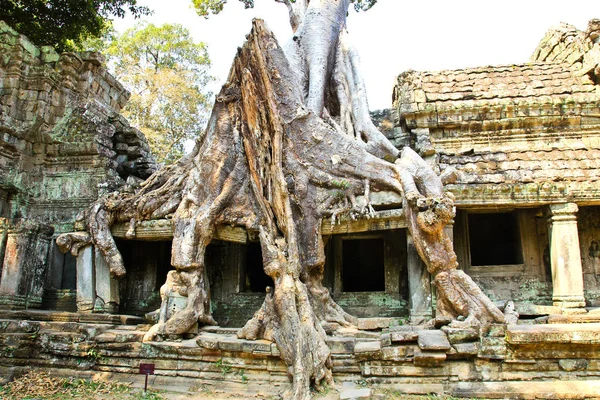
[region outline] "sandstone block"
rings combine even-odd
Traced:
[[[419,332],[418,341],[419,348],[422,350],[431,351],[445,351],[450,349],[451,347],[450,343],[447,338],[445,333],[439,330],[431,330],[427,331],[423,331]]]
[[[586,370],[590,362],[586,359],[559,359],[559,365],[562,370],[569,372]]]
[[[469,342],[471,343],[459,343],[453,344],[453,347],[456,352],[457,355],[471,356],[475,356],[478,354],[479,350],[479,344],[474,342]]]
[[[415,366],[422,367],[439,367],[443,366],[446,359],[446,353],[442,351],[424,351],[416,347],[414,354],[414,358],[413,358]]]
[[[327,343],[330,349],[332,354],[352,354],[355,350],[355,339],[348,337],[327,337]]]
[[[479,337],[478,332],[473,329],[468,329],[452,328],[445,326],[440,329],[447,335],[448,340],[451,344],[460,343],[478,340]]]
[[[392,318],[360,318],[358,324],[358,328],[361,330],[373,330],[385,328],[389,328]]]
[[[414,356],[414,350],[415,346],[407,345],[402,345],[400,346],[396,346],[384,347],[381,349],[382,353],[382,358],[385,360],[400,361],[404,361]]]
[[[382,334],[380,340],[382,349],[384,347],[392,346],[391,345],[391,334],[389,333],[385,333],[387,334]]]
[[[381,343],[378,341],[362,341],[356,343],[354,349],[355,354],[377,352],[381,350]]]

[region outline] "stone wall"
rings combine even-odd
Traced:
[[[394,326],[371,330],[349,331],[343,336],[328,337],[327,342],[332,354],[332,369],[336,384],[329,395],[353,387],[363,388],[367,392],[362,398],[370,398],[371,391],[404,393],[445,394],[457,397],[595,399],[600,387],[600,327],[598,323],[576,324],[566,318],[549,318],[547,324],[527,325],[493,325],[487,334],[479,338],[475,331],[444,327],[440,330],[409,326]],[[156,375],[150,383],[155,388],[159,385],[184,392],[202,387],[206,396],[210,391],[227,392],[238,398],[279,396],[290,387],[286,368],[275,343],[263,340],[250,341],[236,338],[236,329],[213,327],[203,328],[196,337],[185,337],[178,341],[141,343],[148,325],[115,325],[115,321],[79,323],[68,321],[68,314],[62,314],[63,321],[56,321],[51,314],[19,314],[23,317],[46,317],[41,321],[15,320],[17,313],[4,313],[0,322],[0,375],[7,376],[20,372],[25,368],[40,368],[58,375],[79,375],[97,379],[102,374],[109,379],[119,381],[136,381],[140,363],[154,363]],[[366,319],[358,325],[369,325]]]

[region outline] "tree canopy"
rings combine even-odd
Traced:
[[[25,35],[37,45],[47,45],[55,47],[57,51],[67,51],[76,49],[78,45],[86,40],[102,37],[110,27],[110,18],[115,17],[123,18],[128,10],[135,17],[151,14],[147,7],[137,5],[137,0],[2,0],[0,4],[0,20],[3,20],[19,32]]]
[[[217,14],[222,11],[227,0],[192,0],[198,14],[206,17],[212,14]],[[350,2],[354,3],[354,7],[356,11],[367,10],[377,3],[377,0],[353,0]],[[254,5],[254,0],[240,0],[246,8],[252,8]],[[294,3],[298,0],[273,0],[277,2],[287,4]],[[303,0],[307,3],[311,0]]]
[[[195,42],[186,28],[178,24],[167,24],[160,26],[152,24],[140,24],[115,37],[106,51],[116,76],[132,94],[123,114],[137,127],[144,132],[157,159],[167,164],[177,160],[184,152],[184,146],[187,139],[193,139],[200,134],[205,124],[208,113],[210,93],[205,90],[207,83],[212,79],[208,73],[210,61],[205,44]]]

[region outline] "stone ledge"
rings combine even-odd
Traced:
[[[515,345],[524,344],[532,344],[543,343],[547,345],[554,343],[589,344],[600,344],[600,323],[591,323],[587,324],[558,324],[536,325],[508,325],[506,339],[507,343]]]
[[[480,397],[494,399],[514,398],[525,399],[588,399],[597,398],[600,391],[600,380],[594,380],[578,381],[572,380],[570,381],[555,381],[533,382],[519,381],[521,382],[459,382],[451,391],[452,395],[458,397]]]

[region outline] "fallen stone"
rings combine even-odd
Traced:
[[[419,348],[422,350],[431,351],[445,351],[450,349],[451,345],[447,338],[445,333],[439,330],[430,330],[428,331],[423,331],[419,332],[418,341]]]

